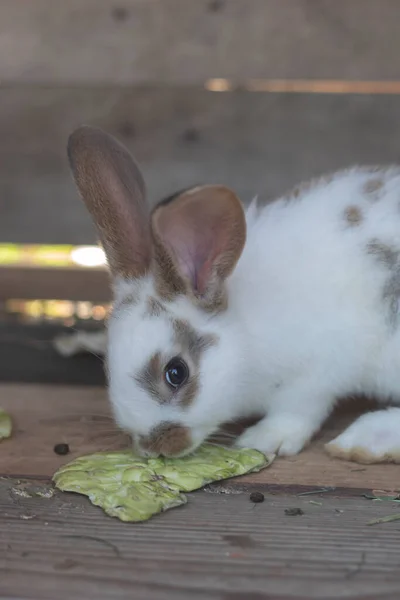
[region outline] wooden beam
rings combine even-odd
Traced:
[[[400,73],[400,42],[398,32],[399,11],[398,0],[313,0],[126,0],[119,4],[112,0],[2,0],[0,8],[0,37],[1,43],[0,80],[3,84],[19,82],[30,83],[88,84],[179,83],[199,84],[212,77],[233,79],[242,82],[246,79],[328,79],[398,80]]]
[[[53,299],[77,301],[109,302],[111,297],[108,274],[105,270],[96,269],[60,268],[0,267],[0,300],[15,299]]]
[[[358,163],[395,163],[400,161],[400,101],[395,95],[277,94],[243,92],[214,93],[198,88],[166,86],[161,90],[155,87],[121,88],[0,88],[0,242],[88,244],[96,242],[96,236],[85,207],[79,199],[68,169],[65,146],[67,138],[72,129],[82,123],[100,126],[122,140],[136,156],[145,174],[151,203],[184,187],[205,182],[225,183],[235,189],[246,204],[258,193],[261,202],[269,201],[305,179]]]

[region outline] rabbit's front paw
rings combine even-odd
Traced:
[[[244,432],[236,441],[236,445],[243,448],[250,448],[258,450],[266,454],[277,454],[281,456],[288,456],[298,454],[308,442],[314,432],[314,428],[307,422],[297,416],[283,415],[285,416],[267,417]]]
[[[327,452],[333,457],[365,464],[388,462],[400,463],[400,408],[392,408],[364,414],[360,417],[341,434],[325,446]]]

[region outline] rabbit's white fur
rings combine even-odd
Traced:
[[[196,307],[184,295],[166,306],[171,314],[186,320],[201,332],[216,334],[220,341],[204,355],[201,367],[201,389],[195,402],[186,410],[171,405],[161,406],[137,387],[131,375],[157,350],[169,351],[173,339],[168,314],[144,318],[144,304],[148,296],[156,296],[151,275],[141,282],[141,302],[122,311],[109,324],[109,351],[110,393],[117,420],[123,428],[144,434],[163,421],[180,421],[191,428],[195,446],[223,422],[261,411],[268,415],[239,438],[239,445],[288,456],[299,452],[331,412],[337,398],[352,393],[362,393],[383,400],[400,401],[400,316],[395,291],[385,299],[385,287],[389,278],[396,277],[400,292],[400,262],[389,267],[373,252],[374,244],[383,244],[396,251],[400,250],[400,170],[396,168],[372,172],[365,167],[337,173],[327,183],[322,179],[296,198],[279,200],[257,211],[254,203],[247,212],[247,240],[244,251],[228,282],[228,310],[211,317]],[[379,413],[369,416],[365,442],[373,456],[391,451],[382,441],[374,448],[371,428],[375,422],[378,430],[383,420]],[[390,412],[396,434],[387,437],[387,445],[400,448],[400,408]],[[138,290],[135,282],[116,281],[116,301]],[[348,208],[360,209],[360,223],[350,223],[346,217]],[[382,189],[368,192],[368,182],[382,180]],[[364,421],[360,421],[357,443],[363,436]],[[339,445],[350,438],[337,439]]]

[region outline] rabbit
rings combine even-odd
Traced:
[[[400,461],[400,407],[386,407],[400,402],[400,167],[353,167],[301,185],[285,196],[260,208],[255,199],[245,211],[235,192],[222,185],[201,185],[185,191],[149,209],[144,182],[140,169],[123,144],[99,129],[82,125],[68,137],[68,159],[78,189],[94,221],[107,256],[112,282],[114,304],[107,326],[107,359],[109,396],[117,424],[132,436],[134,448],[143,457],[178,457],[192,452],[224,423],[259,413],[263,418],[239,436],[236,445],[283,457],[297,454],[308,444],[332,411],[338,398],[354,393],[378,398],[384,407],[357,419],[346,431],[326,446],[330,455],[363,462]]]

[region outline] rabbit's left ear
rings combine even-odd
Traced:
[[[143,277],[149,269],[152,257],[152,250],[149,220],[149,210],[146,202],[144,181],[140,169],[126,148],[113,137],[97,128],[82,126],[72,133],[68,141],[68,157],[75,182],[98,230],[113,275],[137,279]]]
[[[241,202],[231,190],[223,186],[214,185],[194,188],[181,194],[169,202],[158,205],[152,213],[151,226],[156,249],[156,254],[169,268],[159,269],[166,289],[171,286],[180,291],[187,288],[205,309],[212,310],[219,305],[224,294],[224,281],[232,272],[242,252],[246,237],[246,225],[244,212]]]

